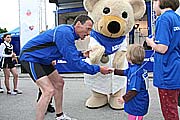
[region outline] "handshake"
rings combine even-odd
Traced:
[[[100,72],[105,75],[105,74],[109,74],[113,72],[114,70],[114,68],[109,68],[104,66],[100,66]]]

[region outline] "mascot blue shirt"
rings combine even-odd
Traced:
[[[120,45],[123,41],[125,38],[125,36],[122,36],[117,38],[113,38],[107,37],[93,30],[92,30],[90,34],[90,36],[94,38],[97,42],[100,42],[98,43],[105,47],[105,54],[108,55],[112,54],[117,51],[120,47]]]

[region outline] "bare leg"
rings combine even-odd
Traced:
[[[0,80],[0,89],[1,87],[1,78]],[[0,67],[0,71],[1,73],[1,69]]]
[[[41,90],[39,89],[37,101],[37,103],[40,98],[42,94]],[[52,97],[49,103],[50,106],[52,102],[52,101]]]
[[[14,91],[15,90],[17,89],[18,79],[18,75],[16,67],[14,67],[11,69],[10,70],[13,76]]]
[[[3,93],[4,91],[1,85],[1,78],[0,80],[0,93]]]
[[[0,89],[1,87],[1,78],[0,80]]]
[[[57,70],[56,70],[48,76],[52,83],[54,87],[55,94],[54,95],[55,105],[56,109],[56,113],[58,114],[62,112],[62,108],[63,98],[63,94],[64,80],[63,79],[59,74]]]
[[[42,92],[42,94],[37,104],[36,111],[36,120],[44,120],[44,116],[47,109],[48,105],[50,101],[50,100],[54,94],[54,88],[51,82],[48,78],[49,77],[45,76],[41,78],[36,81],[36,83],[41,90]]]
[[[10,75],[10,69],[6,68],[3,68],[5,80],[5,82],[4,80],[7,91],[11,90],[10,89],[9,81]]]

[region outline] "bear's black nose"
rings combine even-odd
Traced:
[[[112,21],[108,24],[108,28],[107,28],[110,33],[115,34],[119,32],[121,28],[120,24],[116,21]]]

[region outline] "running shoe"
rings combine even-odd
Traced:
[[[13,95],[17,95],[17,92],[11,91],[7,91],[7,94]]]
[[[22,91],[20,90],[16,90],[18,89],[12,91],[15,92],[18,94],[22,94]]]
[[[3,93],[4,91],[4,89],[2,88],[0,88],[0,93]]]
[[[56,118],[56,120],[76,120],[78,119],[72,118],[70,117],[65,114],[61,115],[61,116]]]

